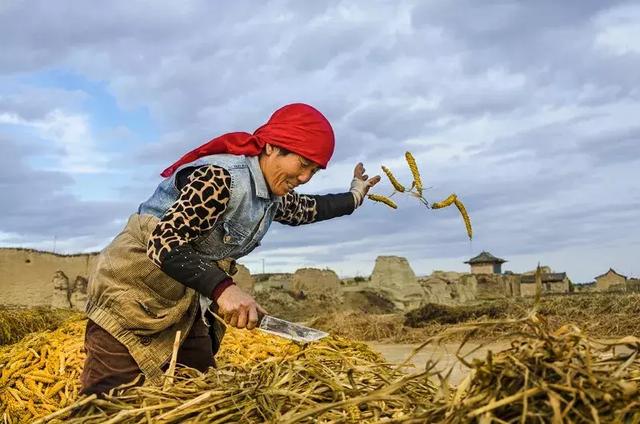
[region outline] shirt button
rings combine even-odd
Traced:
[[[229,243],[231,241],[231,237],[230,235],[226,235],[223,237],[223,241],[226,243]]]
[[[150,345],[153,339],[152,337],[148,336],[141,336],[140,339],[141,344],[145,346],[146,346]]]

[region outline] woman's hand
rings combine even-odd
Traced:
[[[354,172],[354,177],[351,183],[350,191],[353,195],[356,202],[356,207],[360,205],[370,189],[372,187],[378,183],[381,179],[380,175],[373,176],[375,177],[369,179],[369,176],[365,173],[366,171],[362,163],[358,163],[355,167]]]
[[[253,297],[243,291],[235,285],[231,285],[222,292],[217,300],[218,308],[218,312],[224,319],[226,323],[233,327],[252,329],[256,327],[260,316],[266,314],[266,311],[257,303]]]

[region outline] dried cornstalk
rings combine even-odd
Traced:
[[[512,335],[511,348],[496,353],[488,352],[486,360],[475,360],[471,363],[472,373],[455,392],[451,399],[442,401],[439,408],[431,408],[419,417],[428,422],[457,423],[462,422],[559,422],[640,423],[640,338],[628,336],[617,340],[603,341],[589,338],[576,326],[566,325],[552,331],[543,317],[534,313],[522,322],[524,326]]]

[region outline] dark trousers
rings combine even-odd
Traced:
[[[125,383],[129,383],[141,375],[141,371],[126,347],[93,321],[88,320],[85,336],[85,349],[87,354],[81,378],[81,394],[106,393],[111,389]],[[215,367],[214,354],[211,336],[198,311],[195,321],[186,338],[179,349],[177,356],[177,363],[205,372],[210,367]],[[143,377],[139,381],[142,385]]]

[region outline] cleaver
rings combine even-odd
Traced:
[[[261,316],[261,319],[257,329],[263,332],[271,334],[297,342],[302,343],[307,343],[319,340],[329,335],[328,333],[284,320],[268,315]]]
[[[255,329],[259,330],[263,332],[301,343],[308,343],[316,341],[328,336],[328,333],[315,329],[281,319],[272,316],[259,313],[259,324]],[[210,309],[209,312],[211,312],[215,318],[221,322],[224,327],[228,326],[224,319],[215,312]]]

